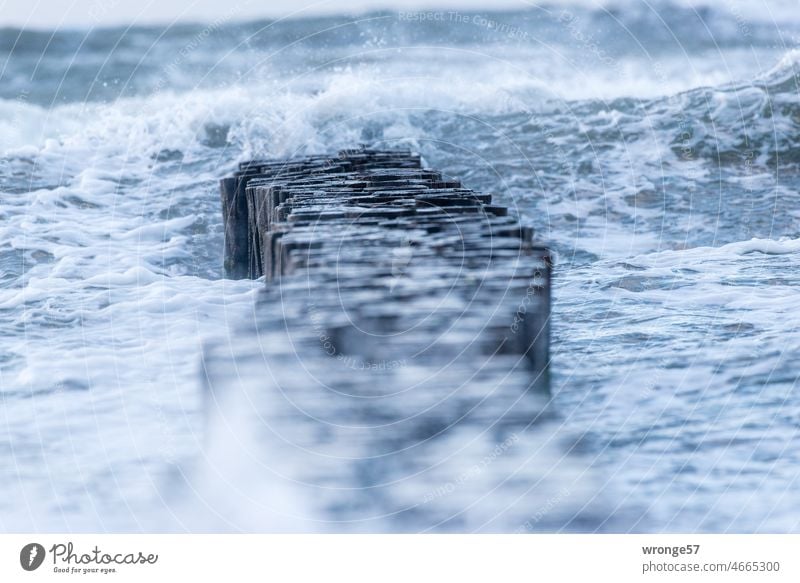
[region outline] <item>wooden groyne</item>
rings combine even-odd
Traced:
[[[429,288],[431,281],[445,279],[446,294],[472,299],[471,309],[478,314],[489,305],[503,304],[503,325],[493,322],[483,336],[489,345],[486,350],[524,354],[538,374],[545,376],[549,363],[550,254],[547,248],[533,242],[533,231],[508,214],[508,208],[492,203],[492,195],[477,193],[421,165],[420,155],[405,151],[358,149],[341,151],[337,156],[311,156],[298,159],[243,162],[235,175],[220,181],[225,233],[225,271],[230,278],[266,277],[266,281],[301,273],[319,280],[319,294],[336,289],[351,295],[371,287],[385,290],[384,304],[442,292],[439,287]],[[354,335],[336,327],[331,334],[354,343]],[[403,302],[398,303],[396,312],[386,318],[403,318]]]
[[[564,499],[561,471],[573,463],[552,435],[548,388],[550,280],[550,253],[508,209],[421,164],[419,156],[410,152],[355,149],[334,156],[245,162],[221,187],[225,228],[225,267],[230,277],[263,277],[266,281],[253,310],[237,317],[239,322],[205,347],[202,366],[206,404],[209,481],[192,484],[190,492],[213,497],[224,491],[223,508],[248,510],[224,516],[226,523],[257,530],[271,527],[258,521],[262,508],[273,508],[276,490],[297,502],[304,512],[291,520],[294,529],[373,532],[517,530],[555,499]],[[586,501],[574,493],[535,521],[538,529],[560,528],[574,520],[587,520]]]

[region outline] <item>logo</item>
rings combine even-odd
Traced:
[[[27,571],[33,571],[40,567],[45,558],[45,550],[43,546],[37,543],[29,543],[23,547],[20,553],[20,563],[23,569]]]

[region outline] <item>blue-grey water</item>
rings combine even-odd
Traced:
[[[536,520],[492,522],[492,531],[557,530],[559,512],[575,517],[586,503],[619,506],[619,523],[587,524],[586,530],[796,532],[800,526],[800,397],[798,390],[800,271],[800,22],[791,12],[743,11],[733,5],[701,8],[630,0],[602,9],[545,5],[514,13],[396,12],[283,21],[240,22],[235,9],[216,22],[165,27],[46,31],[0,28],[0,531],[325,530],[337,513],[321,516],[276,471],[243,477],[276,507],[261,514],[227,506],[218,475],[235,477],[236,443],[214,443],[204,424],[201,353],[251,317],[261,283],[222,279],[222,231],[216,180],[247,158],[329,152],[361,143],[407,146],[422,153],[425,162],[513,207],[558,254],[554,286],[552,398],[556,435],[578,437],[580,453],[569,455],[572,470],[555,472],[539,501],[507,500]],[[463,530],[483,530],[494,514],[477,502],[531,459],[533,445],[520,438],[492,456],[480,479],[461,479],[484,449],[462,463],[442,450],[452,467],[436,497],[457,495],[466,517]],[[176,482],[208,494],[206,503],[175,502]]]

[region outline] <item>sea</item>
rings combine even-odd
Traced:
[[[237,443],[219,444],[207,430],[202,368],[205,348],[253,318],[264,281],[225,279],[218,180],[246,160],[330,153],[362,145],[416,150],[427,164],[510,207],[554,252],[549,440],[570,435],[578,470],[553,474],[542,496],[505,500],[519,511],[506,520],[479,506],[489,491],[515,476],[535,446],[526,439],[487,443],[431,495],[440,499],[457,490],[461,522],[396,524],[390,514],[359,528],[363,531],[797,532],[800,528],[800,310],[800,205],[800,16],[794,2],[713,2],[616,0],[607,2],[533,3],[512,11],[404,9],[250,21],[234,2],[217,20],[144,26],[0,29],[0,532],[350,531],[352,523],[335,504],[321,509],[276,472],[248,473],[250,491],[266,492],[258,514],[226,497],[223,460],[237,459]],[[603,520],[574,520],[590,502],[606,509]],[[472,479],[471,466],[486,456],[481,479]],[[270,445],[269,456],[290,455]]]

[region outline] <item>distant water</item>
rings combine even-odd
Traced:
[[[0,476],[0,530],[134,531],[165,527],[170,483],[202,461],[204,445],[200,358],[202,347],[251,315],[260,282],[222,280],[222,238],[216,180],[245,158],[327,152],[361,143],[408,146],[421,152],[427,163],[514,207],[559,252],[554,303],[553,406],[622,505],[645,509],[631,527],[641,531],[798,531],[800,527],[800,396],[797,385],[800,350],[800,91],[800,21],[787,10],[772,14],[732,7],[694,9],[680,4],[656,3],[654,9],[633,0],[600,8],[547,6],[514,13],[376,13],[359,17],[240,23],[233,17],[209,24],[51,32],[0,29]],[[289,514],[303,515],[302,501],[288,497]],[[291,524],[265,522],[262,530],[291,528]]]

